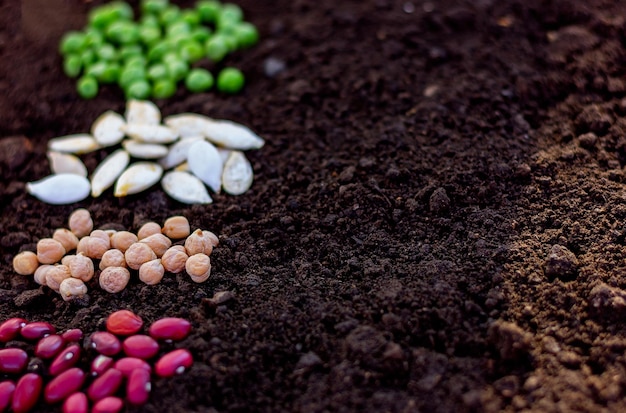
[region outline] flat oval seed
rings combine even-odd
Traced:
[[[151,162],[138,162],[133,164],[129,167],[121,174],[116,183],[114,192],[114,196],[121,197],[142,192],[158,182],[160,180],[163,173],[163,169],[159,164]]]
[[[27,340],[37,340],[56,332],[56,328],[49,323],[45,322],[33,322],[29,323],[22,327],[20,332],[21,336]]]
[[[181,164],[187,160],[187,156],[189,151],[189,147],[196,141],[204,139],[202,136],[192,137],[184,138],[176,142],[169,147],[167,155],[166,155],[158,161],[161,166],[165,169],[169,169],[177,166]]]
[[[15,374],[22,372],[26,367],[28,363],[28,354],[24,350],[17,348],[6,348],[0,350],[0,372],[4,373]]]
[[[134,405],[142,405],[147,402],[151,388],[150,375],[150,371],[141,368],[133,370],[128,378],[126,396],[129,402]]]
[[[51,404],[59,402],[65,399],[72,394],[78,391],[82,386],[86,377],[85,373],[79,368],[70,368],[51,380],[46,386],[44,392],[44,398],[47,403]]]
[[[187,204],[211,204],[213,201],[204,184],[199,178],[187,172],[181,171],[170,171],[165,174],[161,182],[162,188],[170,197],[179,202]]]
[[[193,358],[190,352],[185,349],[178,349],[170,352],[161,357],[155,364],[155,371],[158,376],[163,377],[171,377],[178,374],[181,374],[193,364]]]
[[[82,154],[94,151],[100,148],[100,146],[96,140],[89,134],[74,134],[51,139],[48,142],[48,148],[53,151],[67,153]]]
[[[112,367],[115,362],[116,361],[112,358],[101,354],[96,357],[93,360],[90,367],[90,372],[92,376],[99,376]]]
[[[91,132],[97,143],[104,147],[116,145],[123,139],[125,133],[121,130],[125,123],[124,118],[118,113],[109,110],[98,117],[92,126]]]
[[[22,318],[10,318],[2,323],[0,326],[0,342],[5,343],[12,340],[20,334],[20,330],[27,324],[26,320]]]
[[[62,349],[65,344],[65,340],[59,335],[53,334],[39,340],[35,348],[34,352],[35,356],[44,359],[49,359],[55,357]]]
[[[140,159],[158,159],[163,157],[167,155],[169,150],[168,150],[167,146],[159,144],[150,144],[137,141],[131,139],[129,140],[125,140],[121,143],[123,147],[132,157]]]
[[[57,355],[57,356],[52,362],[49,368],[50,375],[55,376],[60,374],[66,371],[72,367],[77,363],[80,358],[81,354],[81,349],[76,343],[67,347]]]
[[[232,195],[239,195],[245,193],[250,187],[253,181],[253,171],[249,162],[243,153],[239,151],[233,151],[229,156],[224,166],[222,177],[222,186],[225,192]]]
[[[154,322],[149,329],[149,335],[157,340],[168,340],[179,341],[185,339],[189,334],[191,330],[191,323],[185,319],[172,317],[163,318]]]
[[[87,170],[83,162],[75,155],[52,151],[48,151],[47,156],[50,164],[50,168],[53,174],[57,174],[66,173],[75,174],[80,176],[87,177]]]
[[[95,332],[90,336],[91,347],[95,349],[99,353],[106,356],[111,356],[115,355],[121,351],[121,344],[118,338],[114,335],[109,332]]]
[[[124,149],[119,149],[103,160],[96,168],[91,179],[91,193],[93,197],[98,197],[106,190],[113,185],[115,181],[124,171],[130,162],[130,155]]]
[[[125,336],[137,333],[143,327],[143,320],[136,314],[128,310],[119,310],[109,315],[106,321],[106,330],[113,334]]]
[[[55,205],[69,204],[80,201],[88,197],[90,192],[90,184],[87,178],[77,175],[64,173],[51,175],[38,181],[26,183],[26,188],[27,192],[44,202]]]
[[[189,165],[190,171],[216,193],[220,193],[223,168],[223,162],[216,148],[210,143],[206,141],[196,141],[189,149],[187,161]]]
[[[83,337],[83,333],[81,329],[70,329],[61,334],[61,336],[64,340],[65,341],[70,343],[75,342],[79,342]]]
[[[143,101],[130,99],[127,103],[125,117],[128,124],[139,124],[158,125],[161,121],[161,116],[159,108],[153,103],[149,101]]]
[[[264,144],[264,140],[247,127],[231,121],[225,120],[220,120],[210,119],[204,124],[203,134],[208,140],[219,146],[236,150],[260,149]]]
[[[125,377],[129,377],[132,372],[137,369],[143,369],[149,372],[152,370],[149,364],[145,361],[141,359],[133,357],[125,357],[116,361],[114,367],[118,370],[122,372]]]
[[[25,413],[30,411],[36,404],[40,396],[43,385],[43,380],[38,374],[32,373],[27,373],[18,380],[13,395],[11,406],[14,413]]]
[[[177,132],[165,126],[159,125],[135,124],[127,124],[123,129],[126,134],[134,139],[145,143],[168,144],[177,140],[179,136]]]
[[[117,397],[110,396],[102,399],[93,405],[91,412],[94,413],[117,413],[121,411],[124,405],[123,400]]]
[[[4,412],[8,408],[11,402],[16,385],[11,381],[7,380],[0,382],[0,412]]]
[[[151,337],[147,335],[134,335],[125,339],[122,344],[123,349],[126,355],[130,357],[134,357],[146,360],[155,356],[159,351],[159,344]]]
[[[210,118],[202,115],[189,113],[176,114],[178,115],[169,116],[164,119],[165,124],[172,129],[176,130],[180,135],[180,136],[185,138],[189,137],[204,136],[204,132],[211,120]]]
[[[93,381],[89,387],[87,392],[89,399],[95,402],[104,398],[115,394],[122,383],[124,377],[121,371],[114,368],[110,368],[99,377]]]
[[[70,395],[64,402],[62,408],[62,413],[88,413],[89,409],[89,405],[87,397],[83,392],[77,392]]]

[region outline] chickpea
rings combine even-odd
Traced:
[[[140,228],[137,234],[139,240],[140,240],[154,234],[161,233],[161,226],[155,222],[147,222]]]
[[[79,240],[77,236],[69,230],[64,228],[60,228],[55,230],[52,238],[61,243],[65,249],[66,253],[75,249],[76,249]]]
[[[108,267],[126,267],[127,265],[125,259],[124,253],[118,249],[110,249],[104,253],[100,262],[99,267],[101,271]]]
[[[15,272],[21,275],[29,275],[34,274],[39,266],[39,262],[35,253],[30,251],[23,251],[15,256],[13,259],[13,267]]]
[[[73,261],[76,256],[77,255],[72,254],[64,256],[61,260],[61,264],[69,267],[71,262],[72,261]]]
[[[98,237],[84,236],[86,237],[81,238],[78,244],[77,249],[77,253],[82,253],[86,256],[93,259],[101,259],[103,254],[110,248],[110,243]]]
[[[139,269],[139,279],[143,282],[149,285],[154,285],[160,283],[164,275],[165,271],[160,259],[156,259],[147,262],[141,265]]]
[[[110,236],[106,231],[100,230],[95,230],[91,232],[89,236],[93,238],[97,238],[103,240],[108,246],[109,249],[110,247]]]
[[[209,232],[197,229],[186,239],[184,245],[188,255],[191,256],[201,253],[208,255],[211,255],[213,249],[213,245],[210,236],[204,232]]]
[[[37,244],[37,258],[41,264],[53,264],[59,262],[65,254],[66,250],[60,242],[51,238],[42,238]]]
[[[87,287],[83,281],[77,278],[69,278],[62,281],[59,287],[59,291],[64,301],[71,301],[83,298],[87,293]]]
[[[139,242],[147,244],[155,253],[160,258],[171,245],[172,243],[170,239],[164,235],[160,233],[156,234],[153,234],[147,237],[140,240]]]
[[[217,235],[210,231],[204,230],[203,233],[204,236],[208,238],[211,242],[211,243],[214,248],[218,246],[219,244],[219,239]]]
[[[69,219],[69,229],[79,238],[86,236],[93,230],[93,222],[90,214],[88,210],[83,208],[75,210],[70,216]]]
[[[70,261],[69,266],[70,273],[73,278],[79,279],[84,282],[87,282],[93,278],[94,274],[94,266],[93,261],[82,253],[78,253],[75,258]]]
[[[132,244],[138,241],[138,236],[128,231],[119,231],[112,235],[111,240],[111,247],[117,249],[124,253]]]
[[[123,290],[127,285],[130,280],[130,272],[126,268],[120,267],[108,267],[101,272],[99,276],[99,284],[101,288],[110,293],[117,293]]]
[[[186,217],[182,216],[172,216],[166,220],[163,226],[162,230],[163,234],[172,239],[182,239],[190,235],[190,226],[189,222]]]
[[[34,274],[34,280],[37,284],[42,285],[46,285],[46,280],[47,272],[54,268],[54,266],[52,265],[42,265],[37,268],[37,269]]]
[[[209,278],[211,269],[210,258],[208,255],[200,253],[189,257],[186,262],[185,267],[186,271],[190,276],[193,281],[197,283],[201,283],[205,281]]]
[[[182,272],[185,268],[185,264],[188,258],[188,256],[184,248],[184,247],[178,245],[170,248],[164,253],[161,259],[162,264],[164,268],[167,272],[174,273],[178,273]]]
[[[66,279],[72,277],[68,267],[64,265],[56,265],[49,269],[46,273],[46,285],[53,290],[58,292],[61,282]]]
[[[138,270],[143,263],[156,259],[157,257],[153,250],[152,250],[148,244],[138,242],[131,245],[124,254],[126,262],[129,268],[136,270]]]

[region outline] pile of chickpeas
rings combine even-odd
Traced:
[[[198,229],[191,233],[190,224],[185,216],[172,216],[165,221],[163,227],[155,222],[149,222],[143,225],[136,234],[128,231],[102,230],[93,230],[93,221],[87,209],[77,209],[69,217],[69,229],[61,228],[56,230],[51,238],[39,239],[36,252],[22,251],[13,258],[13,268],[19,275],[33,275],[36,283],[47,286],[60,294],[64,300],[69,301],[83,298],[87,292],[87,284],[95,275],[101,288],[110,293],[120,292],[127,286],[131,278],[131,270],[137,271],[139,280],[149,285],[159,284],[166,272],[175,274],[185,271],[195,283],[202,283],[209,278],[211,270],[210,255],[219,242],[218,237],[212,232]],[[184,245],[171,245],[182,240]],[[96,263],[100,272],[96,274]],[[68,254],[74,250],[76,254]]]

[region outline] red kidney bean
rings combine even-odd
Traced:
[[[37,340],[56,332],[56,328],[49,323],[45,322],[33,322],[27,324],[21,328],[20,333],[22,337],[28,340]]]
[[[107,356],[103,355],[99,355],[92,360],[90,371],[92,376],[99,376],[113,366],[115,360]]]
[[[19,373],[23,371],[26,367],[28,362],[28,354],[24,350],[17,348],[6,348],[1,350],[0,351],[0,372],[7,373]]]
[[[176,349],[162,356],[155,364],[155,371],[158,376],[163,377],[171,377],[177,374],[181,374],[193,364],[193,357],[189,351],[185,349]]]
[[[106,328],[110,333],[123,336],[131,335],[136,333],[143,327],[143,320],[139,316],[128,310],[119,310],[109,315],[106,321]]]
[[[11,401],[16,385],[11,381],[7,380],[0,383],[0,412],[4,412],[8,408],[11,403]]]
[[[0,326],[0,342],[7,342],[14,339],[19,334],[21,329],[27,324],[27,320],[20,318],[12,318],[3,322]]]
[[[172,317],[163,318],[154,322],[149,329],[149,335],[157,340],[170,340],[177,341],[182,340],[188,336],[191,330],[191,323],[185,319]]]
[[[62,349],[65,343],[64,339],[60,335],[52,334],[39,340],[35,348],[34,352],[36,356],[43,359],[47,359],[55,357]]]
[[[121,398],[115,397],[107,397],[102,399],[95,404],[92,408],[92,413],[118,413],[123,407],[123,402]]]
[[[112,356],[120,352],[121,348],[121,344],[118,338],[112,334],[108,332],[96,332],[90,336],[91,345],[97,352],[106,356]]]
[[[141,359],[132,357],[127,357],[119,359],[115,363],[114,368],[122,372],[125,377],[129,377],[133,370],[138,369],[144,369],[151,373],[151,366],[145,361]]]
[[[147,402],[151,388],[151,384],[150,379],[151,375],[149,371],[141,368],[132,371],[127,381],[126,396],[129,402],[134,405],[142,405]]]
[[[54,376],[59,374],[74,366],[79,359],[81,354],[80,348],[76,343],[65,348],[52,362],[49,368],[49,373]]]
[[[79,342],[83,337],[83,333],[81,329],[71,329],[66,331],[61,335],[63,339],[67,342]]]
[[[63,372],[51,380],[45,387],[44,394],[45,401],[50,404],[56,403],[62,401],[70,395],[78,391],[84,383],[86,375],[80,368],[74,367]]]
[[[115,394],[122,383],[124,377],[121,371],[114,368],[110,368],[99,377],[93,381],[89,387],[87,392],[89,399],[95,402],[104,398]]]
[[[11,406],[14,413],[25,413],[31,410],[37,402],[41,393],[43,382],[41,376],[33,373],[27,373],[20,378],[17,383],[14,391]]]
[[[63,404],[62,409],[62,413],[88,413],[89,409],[89,405],[87,397],[83,392],[76,392],[68,397]]]
[[[125,339],[122,344],[123,349],[126,355],[130,357],[134,357],[146,360],[155,356],[159,351],[159,344],[152,337],[145,335],[134,335]]]

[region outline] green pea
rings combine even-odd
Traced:
[[[203,44],[210,38],[211,34],[212,33],[210,29],[204,26],[200,26],[194,29],[193,29],[191,33],[190,32],[190,37],[194,40],[199,42]]]
[[[154,44],[149,50],[147,56],[149,61],[158,61],[162,60],[163,56],[171,50],[170,46],[166,41],[162,41]]]
[[[98,7],[92,9],[88,16],[89,25],[92,27],[104,30],[110,24],[118,19],[118,11],[106,5]]]
[[[243,19],[243,12],[241,8],[237,5],[232,3],[225,3],[222,7],[218,17],[218,21],[224,20],[228,20],[237,22],[241,22]]]
[[[145,68],[147,64],[147,60],[146,59],[143,55],[134,55],[125,60],[125,67],[129,67],[133,66],[136,67]]]
[[[130,83],[126,89],[126,97],[129,99],[138,99],[142,100],[147,99],[150,95],[152,89],[149,83],[145,80],[136,80]]]
[[[139,22],[141,26],[148,27],[153,27],[160,28],[160,24],[159,19],[156,15],[150,14],[144,14],[141,18]]]
[[[168,70],[165,64],[161,63],[158,63],[153,65],[148,68],[147,75],[149,79],[154,81],[163,79],[168,78],[169,74]]]
[[[160,15],[160,21],[163,26],[168,26],[174,22],[179,19],[181,12],[179,7],[174,5],[169,5]]]
[[[106,30],[106,34],[109,39],[115,42],[123,44],[136,43],[139,39],[139,29],[137,25],[131,22],[122,20],[114,22],[109,25]]]
[[[172,59],[165,62],[169,75],[173,80],[177,81],[185,78],[189,71],[189,67],[185,61],[181,60],[176,60]]]
[[[143,50],[141,46],[137,44],[129,44],[131,45],[126,45],[122,46],[119,50],[119,57],[120,59],[125,61],[135,56],[143,56]]]
[[[80,96],[85,99],[90,99],[94,97],[98,94],[98,85],[97,81],[94,77],[90,76],[83,76],[78,80],[77,85],[77,91]]]
[[[135,81],[141,80],[145,80],[146,74],[145,69],[135,66],[127,67],[129,66],[123,68],[119,76],[118,82],[123,89],[127,89],[129,85]]]
[[[204,69],[200,68],[195,68],[189,72],[185,80],[185,85],[189,91],[196,93],[205,91],[209,89],[213,86],[214,82],[214,78],[210,72]]]
[[[93,28],[88,28],[85,32],[85,43],[86,47],[99,48],[104,42],[104,34],[100,30]]]
[[[216,25],[217,32],[221,34],[230,35],[234,35],[237,27],[241,22],[235,20],[227,19],[220,19]]]
[[[229,50],[228,46],[223,36],[219,35],[212,36],[206,43],[205,48],[206,56],[214,62],[219,62],[228,54]]]
[[[117,18],[122,19],[129,20],[133,20],[133,9],[129,4],[122,1],[113,1],[107,5],[116,13]]]
[[[222,92],[232,94],[239,92],[244,86],[245,80],[243,73],[239,70],[235,68],[231,67],[227,67],[222,70],[219,74],[217,78],[217,89]]]
[[[152,45],[159,41],[161,37],[161,30],[158,26],[156,27],[144,25],[139,27],[139,37],[142,42],[147,45]]]
[[[194,63],[200,60],[204,57],[204,49],[200,43],[192,40],[189,40],[181,46],[180,51],[180,56],[185,60],[190,63]]]
[[[109,61],[116,60],[117,58],[117,52],[114,46],[110,44],[106,43],[105,43],[97,49],[96,50],[96,54],[99,59]]]
[[[215,23],[220,12],[222,7],[218,1],[210,0],[204,0],[196,3],[196,9],[200,16],[201,21],[207,23]]]
[[[183,10],[180,17],[182,21],[184,21],[190,25],[191,27],[195,27],[199,25],[201,20],[200,18],[200,14],[196,11],[191,9],[186,9],[188,10]]]
[[[170,25],[166,26],[166,36],[170,37],[174,37],[178,35],[189,35],[191,29],[190,25],[186,22],[181,20],[174,21]]]
[[[152,96],[157,99],[164,99],[173,96],[176,90],[176,85],[173,80],[167,79],[163,79],[156,82],[153,87]]]
[[[223,35],[223,38],[225,43],[229,50],[229,52],[236,51],[238,46],[238,42],[235,36],[233,35]]]
[[[65,55],[67,54],[81,52],[86,45],[86,37],[83,33],[76,31],[70,31],[64,35],[61,39],[60,44],[60,52]]]
[[[181,59],[181,57],[176,52],[172,51],[165,54],[162,59],[163,63],[167,63],[170,61],[180,61]]]
[[[63,66],[64,72],[67,76],[72,78],[77,77],[80,73],[82,69],[82,61],[80,55],[74,54],[70,55],[67,55],[63,62]]]
[[[91,49],[87,49],[80,53],[80,55],[81,61],[83,66],[88,66],[92,64],[96,61],[97,57],[95,51]]]
[[[189,34],[177,34],[179,35],[168,37],[165,41],[170,45],[170,49],[175,50],[179,50],[183,45],[189,41],[190,41],[190,37]]]
[[[108,62],[104,70],[101,74],[98,79],[99,80],[104,83],[114,83],[118,81],[121,72],[121,68],[119,64]]]
[[[107,63],[103,61],[98,61],[87,67],[85,71],[85,75],[98,79],[101,78],[106,69],[107,65]]]
[[[258,42],[259,38],[259,34],[255,26],[247,22],[243,22],[236,26],[234,35],[237,40],[238,47],[244,48],[249,47],[254,45]]]
[[[140,5],[140,7],[143,13],[147,13],[158,14],[162,12],[167,8],[169,4],[169,0],[143,0]]]

